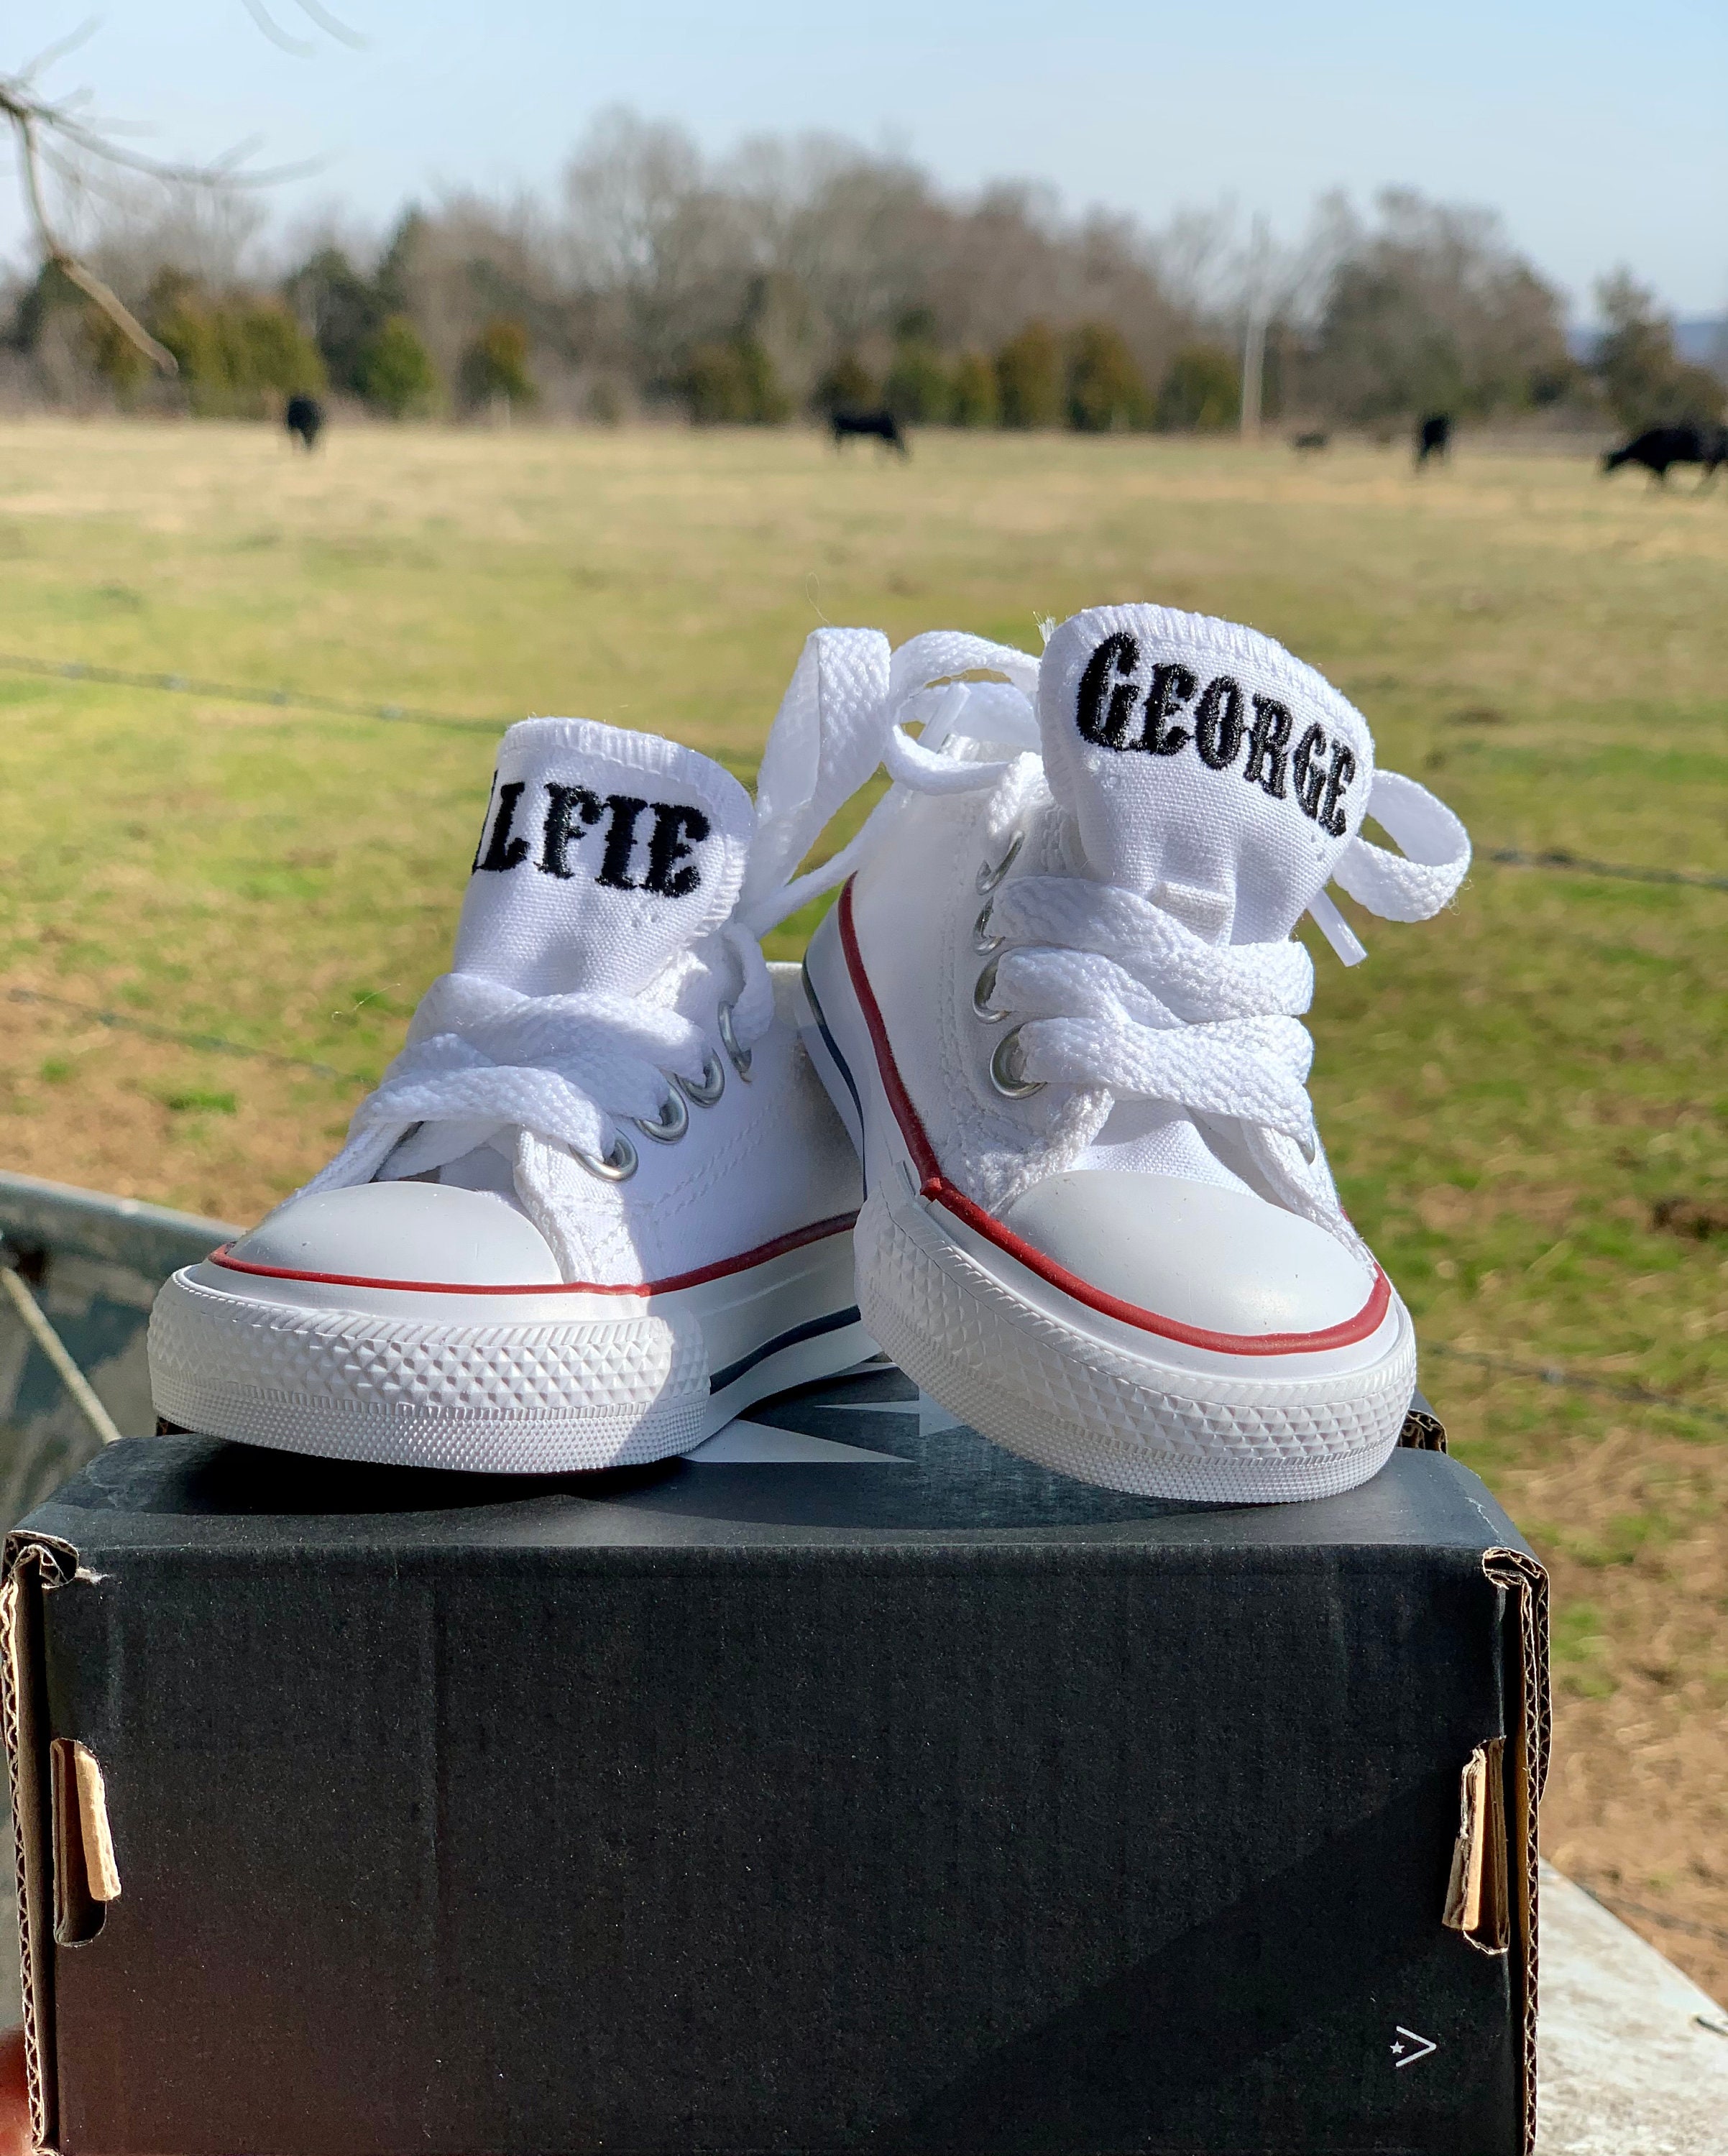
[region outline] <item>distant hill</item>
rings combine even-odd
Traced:
[[[1711,366],[1720,372],[1728,372],[1728,317],[1676,321],[1675,326],[1675,346],[1681,357],[1689,362]]]
[[[1728,377],[1728,316],[1675,321],[1674,343],[1680,357],[1689,362],[1707,366]],[[1574,326],[1567,331],[1567,344],[1574,359],[1586,364],[1592,358],[1601,331],[1599,326]]]

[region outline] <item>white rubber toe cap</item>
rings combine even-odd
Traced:
[[[1059,1173],[1021,1194],[1001,1216],[1001,1225],[1078,1281],[1126,1305],[1207,1333],[1227,1336],[1299,1336],[1326,1333],[1364,1318],[1378,1286],[1376,1272],[1319,1226],[1244,1191],[1144,1173],[1098,1169]]]
[[[198,1271],[233,1291],[237,1271],[375,1284],[434,1283],[448,1287],[557,1286],[562,1279],[557,1260],[534,1224],[511,1203],[490,1193],[417,1181],[390,1181],[318,1193],[285,1206],[230,1247],[220,1268],[209,1261]]]

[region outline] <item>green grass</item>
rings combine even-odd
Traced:
[[[1463,814],[1481,848],[1514,846],[1722,873],[1728,866],[1728,501],[1601,481],[1581,459],[1479,457],[1417,481],[1397,454],[1345,449],[1321,460],[1157,440],[921,436],[911,465],[831,453],[800,433],[338,431],[315,459],[295,459],[262,429],[44,424],[8,428],[0,465],[0,650],[434,709],[468,722],[435,727],[0,674],[0,973],[8,983],[375,1077],[447,949],[500,726],[526,711],[572,712],[675,733],[748,778],[803,636],[821,620],[969,628],[1036,648],[1036,621],[1098,600],[1143,596],[1251,620],[1322,667],[1368,711],[1386,763],[1422,777]],[[1318,945],[1316,1100],[1348,1202],[1435,1342],[1577,1368],[1728,1408],[1728,1248],[1652,1225],[1663,1197],[1728,1208],[1727,895],[1479,865],[1453,911],[1421,927],[1359,921],[1371,960],[1347,973]],[[244,1216],[323,1158],[356,1088],[213,1055],[45,1033],[35,1014],[25,1064],[0,1055],[0,1155]],[[1607,1428],[1623,1405],[1432,1365],[1431,1390],[1467,1397],[1465,1443],[1485,1467],[1520,1456],[1537,1430]],[[90,1136],[122,1094],[141,1103],[134,1158]]]

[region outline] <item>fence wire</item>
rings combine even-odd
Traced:
[[[175,673],[136,672],[78,661],[54,662],[0,652],[0,670],[46,678],[204,696],[263,706],[306,709],[329,715],[409,723],[488,735],[496,735],[512,721],[447,713],[397,702],[367,703],[286,688],[265,689],[223,683]]]
[[[159,1024],[129,1014],[101,1009],[49,993],[20,987],[9,987],[5,993],[9,1001],[46,1007],[83,1017],[111,1029],[121,1029],[172,1045],[260,1060],[277,1067],[303,1070],[327,1078],[358,1086],[370,1086],[371,1080],[316,1060],[258,1045],[236,1042],[213,1034],[193,1032]]]
[[[1592,1898],[1612,1911],[1635,1915],[1656,1924],[1728,1947],[1728,1928],[1681,1916],[1623,1896],[1616,1890],[1576,1872],[1567,1875]]]
[[[368,703],[285,688],[265,689],[213,681],[175,673],[136,672],[76,661],[52,661],[0,652],[0,669],[45,678],[213,697],[265,707],[306,709],[329,715],[435,726],[443,729],[491,735],[501,732],[513,721],[457,715],[393,701]],[[1499,865],[1717,891],[1728,891],[1728,875],[1601,861],[1555,848],[1539,851],[1501,847],[1479,851],[1476,858]]]
[[[1506,1374],[1527,1378],[1556,1388],[1594,1393],[1637,1404],[1656,1406],[1717,1424],[1728,1424],[1728,1410],[1676,1394],[1635,1384],[1628,1384],[1576,1369],[1462,1349],[1443,1342],[1423,1341],[1420,1353]]]
[[[1660,885],[1670,885],[1728,891],[1728,876],[1715,876],[1698,872],[1608,863],[1578,856],[1563,850],[1549,850],[1536,854],[1515,849],[1495,849],[1477,856],[1504,865],[1556,870]]]

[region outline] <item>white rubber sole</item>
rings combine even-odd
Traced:
[[[502,1298],[255,1278],[204,1264],[174,1274],[152,1310],[149,1343],[153,1399],[159,1418],[200,1434],[319,1456],[479,1472],[552,1473],[640,1464],[689,1451],[757,1400],[846,1369],[874,1352],[855,1306],[851,1235],[845,1229],[700,1284],[636,1297],[575,1291]]]
[[[1355,1347],[1269,1356],[1233,1355],[1172,1340],[1117,1320],[1064,1293],[927,1194],[892,1104],[832,913],[811,944],[805,974],[815,1023],[805,1031],[806,1049],[859,1149],[867,1193],[855,1235],[857,1299],[868,1332],[902,1369],[959,1419],[1021,1456],[1090,1483],[1151,1496],[1206,1502],[1273,1503],[1334,1496],[1369,1480],[1396,1448],[1416,1381],[1416,1345],[1410,1318],[1395,1293],[1374,1333]]]

